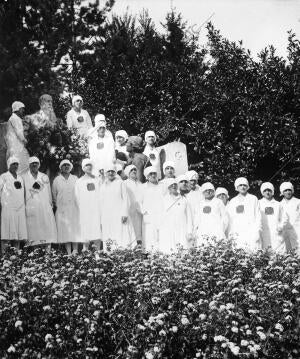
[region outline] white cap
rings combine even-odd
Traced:
[[[95,120],[95,128],[105,127],[106,129],[106,120],[104,115],[102,114],[97,114],[95,117],[94,122]]]
[[[172,161],[167,161],[163,163],[163,173],[164,173],[166,168],[168,167],[172,167],[175,171],[175,163]]]
[[[38,157],[34,156],[33,156],[29,158],[29,164],[35,163],[39,163],[40,165],[40,161]]]
[[[280,186],[280,194],[283,195],[284,191],[289,190],[291,190],[293,194],[294,192],[294,187],[291,182],[283,182]]]
[[[128,139],[128,135],[126,131],[124,130],[119,130],[118,131],[117,130],[115,134],[115,138],[118,137],[122,137],[126,140]]]
[[[90,158],[86,158],[82,160],[82,168],[84,171],[84,167],[88,165],[92,165],[93,167],[93,162]]]
[[[163,184],[167,187],[165,188],[169,188],[171,185],[176,184],[178,183],[176,178],[169,178],[165,179]]]
[[[207,190],[210,190],[215,191],[214,185],[212,183],[208,182],[207,182],[203,184],[202,183],[201,190],[203,192]]]
[[[189,170],[191,171],[186,172],[186,176],[189,181],[194,180],[196,180],[196,182],[199,178],[199,176],[197,172],[193,170]]]
[[[10,156],[12,157],[9,157],[7,161],[7,166],[9,170],[10,165],[14,163],[18,163],[18,164],[20,163],[18,158],[14,156]]]
[[[125,167],[124,172],[127,177],[129,177],[130,172],[134,169],[136,169],[138,168],[134,165],[129,165]]]
[[[216,190],[215,195],[216,197],[220,195],[220,194],[224,194],[228,197],[226,198],[229,198],[229,195],[227,189],[223,187],[218,187]]]
[[[16,101],[12,103],[12,112],[14,112],[18,111],[22,108],[25,108],[25,106],[22,102],[18,101]]]
[[[234,183],[235,188],[237,191],[237,188],[241,185],[246,185],[249,189],[249,184],[248,180],[244,177],[240,177],[236,179]]]
[[[83,102],[83,100],[81,96],[79,95],[75,95],[74,97],[73,95],[72,102],[73,107],[74,106],[76,101],[81,100],[79,101]]]
[[[264,184],[263,182],[260,188],[261,194],[263,194],[263,192],[267,189],[271,190],[273,195],[274,193],[274,187],[272,183],[268,182],[264,182]]]
[[[176,180],[178,184],[183,181],[188,181],[187,177],[185,176],[187,175],[181,175],[177,177],[176,176]]]
[[[116,168],[115,164],[111,163],[105,167],[105,172],[112,171],[116,172]]]
[[[144,175],[147,180],[147,176],[148,177],[150,173],[156,173],[157,175],[157,171],[156,167],[153,166],[147,167],[144,169]]]
[[[155,131],[147,131],[145,134],[145,139],[146,141],[147,137],[154,137],[156,142],[156,136],[154,132]]]
[[[72,171],[73,167],[72,163],[67,159],[65,159],[61,161],[59,165],[59,169],[61,169],[61,167],[65,164],[71,165],[70,166]]]

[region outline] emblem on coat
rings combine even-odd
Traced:
[[[38,182],[34,182],[32,186],[33,189],[39,190],[41,187],[41,186]]]
[[[268,215],[273,215],[274,213],[274,208],[272,207],[266,207],[265,210],[265,214]]]
[[[15,181],[14,183],[14,187],[17,189],[21,189],[22,187],[22,185],[20,181]]]
[[[94,191],[95,189],[95,184],[93,183],[87,183],[87,190],[90,191]]]
[[[244,205],[238,205],[236,208],[236,213],[240,213],[238,214],[243,213],[244,213]]]
[[[83,116],[79,116],[77,119],[78,122],[80,123],[84,122],[84,120]]]
[[[104,143],[102,142],[98,142],[97,145],[97,149],[103,149],[104,147]]]
[[[211,207],[210,206],[207,206],[203,207],[203,213],[209,214],[210,212],[211,214]]]

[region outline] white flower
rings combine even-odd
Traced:
[[[22,321],[18,320],[15,322],[15,327],[17,328],[22,326]]]
[[[46,334],[45,339],[46,342],[52,339],[54,337],[50,334]]]
[[[239,354],[240,348],[233,343],[231,342],[229,342],[228,345],[232,353],[237,356]]]
[[[44,306],[43,309],[45,311],[47,311],[51,309],[52,308],[48,305],[46,306]]]
[[[232,327],[231,330],[232,332],[237,333],[239,332],[237,331],[239,331],[237,327]]]
[[[190,323],[187,317],[186,316],[182,316],[181,321],[182,325],[188,325]]]
[[[8,353],[14,353],[16,351],[14,346],[12,345],[10,345],[10,346],[7,350]]]
[[[252,332],[249,328],[246,332],[246,335],[251,335],[252,333]]]
[[[266,341],[266,336],[263,332],[259,331],[256,333],[259,335],[260,339],[264,341],[265,339]]]
[[[154,359],[154,355],[150,352],[146,352],[145,354],[145,358],[148,359]]]
[[[283,326],[279,323],[278,322],[275,326],[275,330],[276,329],[282,332],[284,330]]]
[[[241,340],[241,346],[248,346],[249,342],[246,340]]]
[[[207,316],[206,315],[202,313],[202,314],[199,315],[199,319],[203,321],[205,320]]]
[[[21,304],[26,304],[28,302],[26,298],[22,297],[20,297],[19,300]]]
[[[93,302],[92,302],[94,306],[96,306],[100,303],[99,300],[93,300]]]
[[[175,333],[178,331],[178,327],[176,326],[172,326],[171,330]]]
[[[166,332],[163,330],[162,329],[159,333],[159,335],[164,336],[166,335]]]

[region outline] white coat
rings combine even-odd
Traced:
[[[135,247],[136,243],[133,226],[128,217],[128,199],[126,187],[123,181],[117,178],[115,180],[111,181],[106,180],[101,186],[100,191],[100,212],[102,233],[103,245],[104,251],[121,248],[131,249]],[[127,217],[126,223],[122,223],[122,217]]]
[[[159,229],[159,250],[164,253],[170,253],[174,252],[180,248],[187,249],[192,246],[191,238],[190,238],[193,229],[192,220],[192,213],[191,208],[185,196],[178,195],[174,196],[168,193],[163,198],[163,209]]]
[[[225,233],[227,217],[225,207],[223,203],[220,199],[214,197],[211,199],[204,199],[200,202],[196,208],[195,215],[195,231],[197,238],[197,245],[206,244],[206,238],[210,238],[214,237],[218,240],[225,238]]]
[[[198,212],[201,201],[203,201],[203,194],[199,185],[196,185],[196,186],[195,190],[192,190],[186,194],[186,197],[191,207],[193,218],[193,222],[195,222],[195,215],[197,210]]]
[[[22,119],[14,113],[13,113],[9,119],[7,125],[7,132],[6,136],[7,148],[7,158],[12,156],[16,156],[19,160],[18,174],[24,175],[29,168],[28,162],[29,158],[29,154],[26,148],[24,143],[25,139]]]
[[[279,253],[285,253],[285,246],[284,239],[282,233],[283,228],[286,226],[288,219],[286,214],[283,210],[282,204],[274,199],[268,200],[265,198],[259,199],[259,204],[261,213],[262,223],[261,238],[262,248],[265,249],[271,248],[273,250]]]
[[[86,174],[78,179],[75,184],[75,197],[77,205],[79,209],[80,242],[87,243],[92,240],[101,240],[100,208],[100,200],[99,196],[100,190],[100,182],[99,178],[90,176]]]
[[[143,248],[148,251],[158,250],[159,231],[159,227],[160,223],[162,210],[163,206],[161,187],[157,184],[153,184],[149,182],[142,185],[141,210],[143,215],[142,230],[143,244]]]
[[[161,167],[160,156],[160,152],[158,149],[154,147],[152,148],[147,144],[144,149],[143,155],[144,154],[148,157],[151,164],[151,165],[155,167],[157,171],[158,179],[161,179]]]
[[[299,251],[300,245],[299,247],[300,235],[300,199],[293,197],[289,200],[283,198],[281,202],[284,211],[288,218],[287,224],[285,226],[283,231],[283,235],[285,242],[287,251],[292,250]]]
[[[39,171],[35,179],[29,170],[24,176],[26,211],[26,216],[29,244],[34,245],[54,243],[57,243],[57,230],[52,207],[52,198],[49,179],[47,175],[40,172]],[[33,188],[36,184],[41,188]]]
[[[124,181],[126,187],[128,196],[128,209],[129,219],[133,226],[135,235],[135,241],[142,241],[142,217],[141,208],[142,186],[141,182],[132,180],[133,179],[128,179]]]
[[[79,212],[76,202],[75,197],[75,184],[78,179],[75,175],[70,174],[67,180],[63,175],[59,175],[54,179],[52,187],[53,201],[57,208],[55,215],[57,227],[58,239],[58,243],[80,242]]]
[[[18,175],[16,179],[9,171],[0,175],[0,185],[1,207],[2,207],[1,214],[1,239],[6,240],[27,240],[27,228],[26,223],[25,210],[24,183],[22,178]]]
[[[88,132],[93,126],[92,127],[92,122],[90,116],[87,111],[83,109],[82,108],[80,112],[75,111],[73,107],[67,114],[66,119],[67,123],[67,127],[70,129],[73,128],[77,129],[78,133],[82,136],[87,137],[88,133]]]
[[[92,160],[94,164],[93,169],[93,173],[95,176],[99,176],[99,170],[104,169],[112,164],[115,160],[115,144],[112,137],[106,134],[103,138],[97,136],[93,136],[89,141],[89,156],[91,160]]]
[[[244,196],[239,194],[235,197],[231,199],[227,206],[227,210],[229,217],[229,237],[236,239],[236,247],[251,251],[261,249],[260,235],[261,225],[261,215],[259,207],[259,203],[257,197],[248,193]]]

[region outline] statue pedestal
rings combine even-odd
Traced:
[[[157,148],[160,152],[160,157],[161,167],[165,161],[173,161],[175,164],[175,175],[178,176],[184,174],[188,171],[188,165],[187,154],[186,145],[183,143],[179,142],[175,141],[177,142],[172,142]]]

